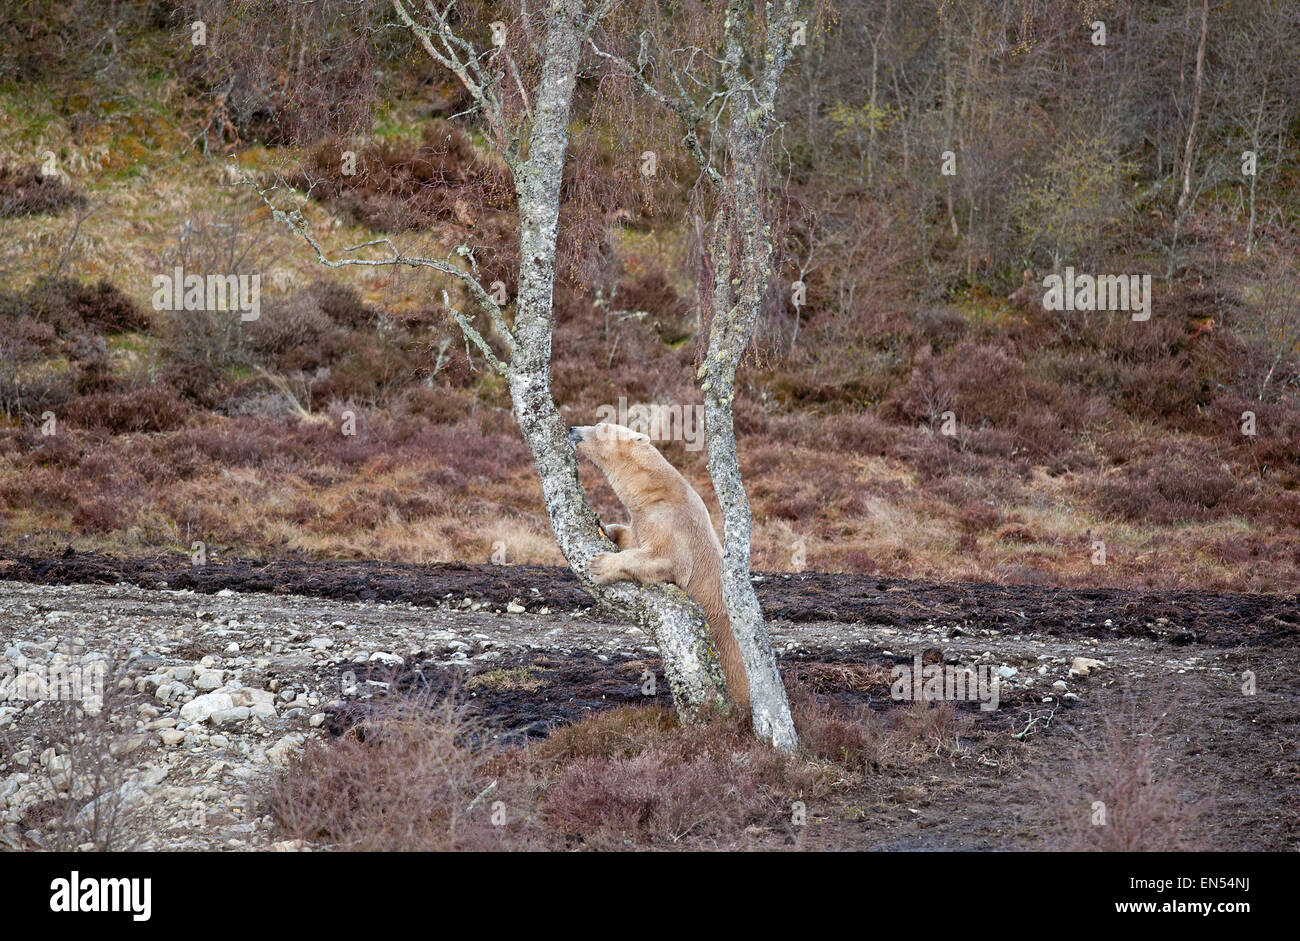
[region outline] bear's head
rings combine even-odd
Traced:
[[[617,424],[603,422],[595,425],[572,427],[568,435],[577,452],[591,459],[605,474],[615,492],[625,505],[632,506],[629,500],[638,503],[651,494],[661,489],[667,481],[677,477],[676,472],[653,444],[648,436]]]

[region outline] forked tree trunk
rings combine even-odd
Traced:
[[[553,303],[560,193],[568,142],[570,113],[582,46],[599,16],[610,7],[606,1],[595,14],[584,9],[583,0],[549,0],[542,68],[526,128],[506,122],[495,89],[502,77],[485,74],[484,60],[468,41],[455,34],[449,18],[452,5],[424,4],[425,24],[417,21],[417,8],[407,0],[391,0],[397,17],[433,59],[455,74],[506,142],[505,155],[512,172],[519,214],[520,262],[514,325],[508,325],[501,310],[474,272],[445,260],[404,255],[386,238],[391,258],[328,258],[298,208],[286,213],[262,195],[278,219],[310,244],[321,263],[332,267],[398,265],[432,268],[461,282],[481,308],[509,355],[500,358],[478,329],[454,307],[450,310],[465,336],[509,383],[515,419],[532,453],[550,524],[559,548],[589,594],[644,628],[657,644],[676,709],[684,721],[695,721],[702,713],[727,706],[725,681],[701,610],[676,586],[643,587],[626,582],[598,586],[587,576],[591,556],[616,549],[602,534],[579,480],[576,455],[550,389],[550,368],[554,322]],[[525,160],[519,147],[521,132],[526,136]]]
[[[506,369],[514,414],[533,456],[551,526],[560,550],[591,595],[643,627],[657,643],[677,711],[691,721],[701,709],[725,705],[725,683],[702,616],[685,594],[675,587],[644,588],[628,583],[597,586],[586,574],[591,555],[614,548],[599,534],[598,523],[579,481],[576,456],[550,390],[550,368],[554,322],[553,297],[560,189],[568,139],[570,110],[585,27],[580,23],[582,0],[555,0],[551,7],[542,76],[536,92],[533,121],[528,133],[528,156],[515,180],[520,226],[520,268],[513,335],[515,349]]]
[[[580,0],[556,0],[552,7],[546,43],[544,68],[536,95],[534,118],[529,134],[528,158],[516,182],[520,231],[520,267],[514,333],[515,349],[507,370],[515,417],[531,450],[543,492],[546,509],[559,548],[590,594],[644,626],[659,647],[665,673],[679,712],[688,720],[702,707],[725,704],[725,684],[702,617],[683,592],[675,588],[644,589],[626,582],[597,587],[586,575],[591,555],[612,549],[599,533],[597,520],[587,501],[579,480],[575,453],[567,437],[567,426],[556,407],[549,384],[553,325],[553,292],[560,193],[572,98],[585,30],[577,20],[583,9]]]

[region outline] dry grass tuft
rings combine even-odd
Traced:
[[[1209,801],[1192,799],[1188,794],[1188,783],[1174,761],[1168,717],[1175,711],[1166,693],[1140,700],[1129,692],[1117,709],[1105,712],[1094,737],[1080,735],[1081,756],[1054,778],[1040,777],[1037,786],[1047,809],[1050,836],[1056,848],[1073,851],[1131,852],[1181,851],[1200,849],[1196,828],[1197,820],[1209,811]]]
[[[848,712],[826,703],[801,687],[794,687],[791,705],[801,747],[808,755],[836,764],[851,772],[872,773],[879,771],[888,749],[886,733],[879,720],[864,705]]]

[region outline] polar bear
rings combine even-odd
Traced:
[[[604,529],[619,551],[592,556],[589,571],[597,585],[632,579],[643,584],[672,583],[683,589],[703,610],[732,701],[741,717],[750,714],[748,681],[722,596],[722,548],[703,500],[686,479],[664,458],[646,435],[610,422],[571,428],[568,436],[578,452],[592,460],[604,473],[615,493],[630,514],[630,525],[604,525]]]

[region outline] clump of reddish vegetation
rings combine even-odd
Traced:
[[[0,295],[0,311],[9,329],[39,332],[41,325],[49,329],[57,339],[72,345],[106,333],[149,330],[151,323],[149,317],[135,302],[112,283],[102,280],[93,285],[87,285],[70,278],[42,278],[23,291],[7,291]]]
[[[149,330],[152,322],[136,303],[106,280],[90,286],[68,278],[43,278],[21,291],[0,291],[0,409],[9,420],[31,419],[83,396],[110,391],[128,393],[153,380],[146,377],[113,377],[106,342],[107,334]]]
[[[38,165],[13,166],[0,164],[0,218],[13,218],[30,215],[59,213],[68,208],[80,208],[86,204],[86,197],[68,184],[58,174],[44,174]]]
[[[493,825],[493,807],[504,796],[495,789],[491,766],[495,756],[491,747],[473,747],[474,726],[452,706],[410,703],[378,715],[332,742],[312,741],[287,772],[274,781],[264,801],[284,838],[325,844],[350,851],[432,851],[525,848],[528,841],[527,819],[519,819],[520,806],[506,807]]]
[[[467,135],[438,118],[426,125],[418,141],[380,139],[355,155],[355,168],[341,157],[345,146],[328,142],[313,149],[293,182],[339,210],[355,222],[377,230],[391,232],[429,228],[446,222],[473,229],[486,212],[509,210],[513,203],[513,191],[504,167],[479,153]]]
[[[1174,451],[1124,467],[1120,473],[1104,479],[1097,487],[1096,498],[1102,509],[1124,519],[1168,524],[1187,520],[1212,519],[1236,512],[1249,512],[1253,488],[1243,486],[1226,463],[1216,460],[1213,454],[1189,454]]]
[[[749,826],[781,827],[789,815],[790,802],[823,790],[825,782],[817,770],[759,743],[737,723],[720,718],[695,726],[680,727],[667,708],[613,709],[557,731],[530,751],[528,767],[552,781],[541,807],[547,821],[564,831],[576,833],[590,846],[615,846],[624,842],[676,844],[685,841],[738,839]]]
[[[153,386],[119,391],[90,393],[70,402],[65,411],[66,419],[81,427],[116,434],[162,432],[170,431],[182,426],[192,410],[191,406],[177,397],[175,391],[164,386]]]
[[[853,772],[877,772],[880,768],[887,745],[885,731],[876,717],[864,706],[859,706],[850,711],[838,708],[818,698],[804,687],[790,685],[793,691],[791,707],[802,748],[814,757],[837,764]]]
[[[799,812],[868,791],[882,770],[915,768],[936,757],[960,755],[967,726],[947,704],[920,703],[878,716],[863,707],[848,708],[792,681],[793,710],[801,745],[796,755],[782,754],[755,739],[747,724],[720,716],[684,727],[667,706],[619,707],[595,712],[532,743],[508,747],[448,703],[412,700],[373,709],[365,720],[334,739],[314,742],[273,784],[266,799],[280,838],[344,849],[612,849],[645,846],[692,848],[799,845],[804,838]],[[825,679],[827,683],[876,683],[876,676],[865,674]]]

